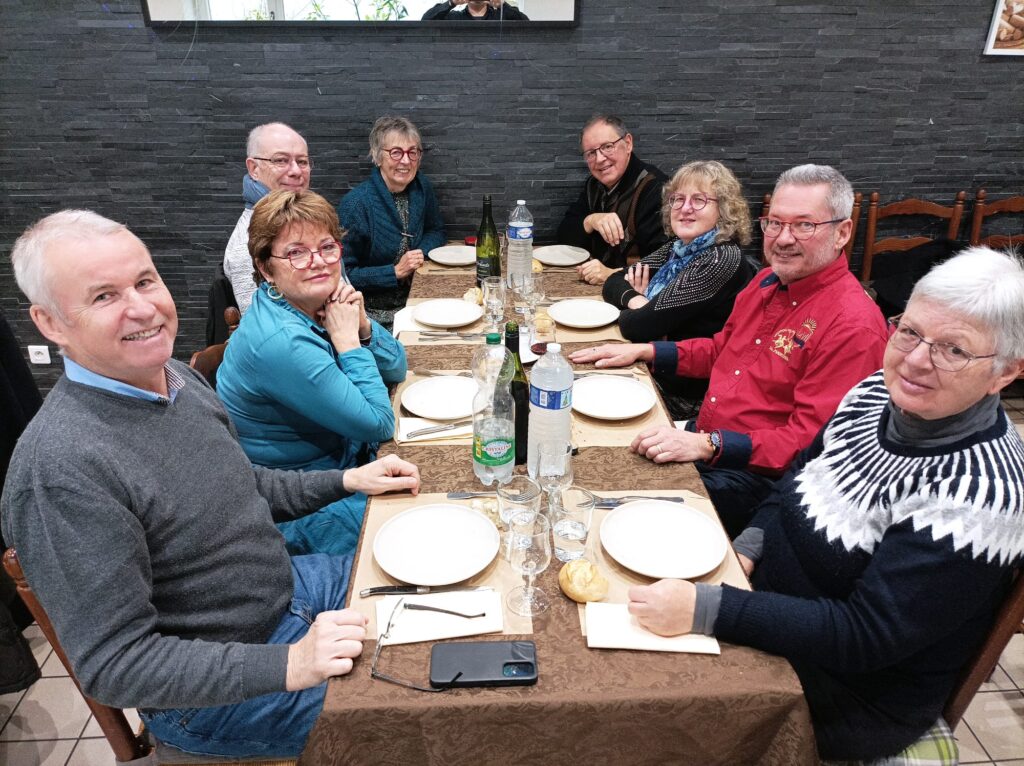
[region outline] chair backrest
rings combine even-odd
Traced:
[[[189,362],[190,366],[202,374],[214,389],[216,388],[216,376],[217,370],[222,362],[226,349],[227,341],[214,344],[194,353]],[[224,319],[228,335],[234,332],[240,321],[240,313],[237,307],[229,307],[224,310]]]
[[[15,582],[18,594],[26,605],[49,642],[57,656],[78,688],[101,728],[113,751],[118,762],[125,762],[146,757],[153,749],[143,737],[134,733],[122,709],[106,706],[85,695],[62,648],[47,614],[26,581],[15,550],[12,546],[4,553],[3,564],[6,571]]]
[[[856,240],[862,209],[863,194],[860,192],[855,192],[854,197],[854,202],[851,213],[852,225],[850,239],[846,245],[845,250],[848,259],[851,264],[853,263],[853,252]],[[770,209],[772,194],[767,192],[763,198],[761,216],[767,216]]]
[[[232,328],[226,320],[228,308],[237,308],[238,304],[234,294],[232,284],[223,271],[223,265],[218,263],[209,289],[206,331],[206,342],[208,346],[224,342],[227,338]],[[220,321],[221,316],[225,318],[225,323]]]
[[[913,215],[934,217],[947,221],[944,237],[950,240],[956,240],[963,214],[966,192],[959,191],[952,206],[944,206],[920,199],[912,198],[879,206],[879,192],[872,192],[869,199],[863,259],[861,270],[861,281],[867,283],[871,277],[871,266],[874,256],[883,252],[902,252],[934,240],[927,236],[893,236],[876,239],[878,221],[893,216]]]
[[[1024,571],[1018,566],[1014,581],[1008,594],[998,611],[992,627],[986,639],[973,659],[964,669],[944,708],[943,717],[953,730],[969,705],[981,684],[986,681],[994,669],[1001,655],[1013,634],[1020,629],[1024,613]]]
[[[986,191],[982,189],[977,192],[973,209],[970,234],[970,245],[984,245],[995,248],[1004,248],[1014,245],[1024,243],[1024,221],[1021,225],[1021,233],[1013,234],[993,234],[982,238],[981,233],[985,217],[1001,213],[1024,213],[1024,195],[1014,196],[993,202],[989,202],[986,198]]]

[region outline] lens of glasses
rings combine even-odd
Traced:
[[[388,155],[396,162],[400,161],[407,155],[411,162],[418,160],[421,154],[421,150],[416,148],[405,150],[396,147],[388,151]]]
[[[684,207],[688,199],[693,210],[698,211],[704,209],[710,200],[712,199],[702,194],[696,194],[689,197],[685,195],[674,195],[669,198],[670,207],[674,210],[679,210]]]
[[[342,249],[341,245],[335,241],[331,243],[325,243],[318,251],[312,251],[304,247],[299,247],[293,248],[286,252],[286,256],[294,268],[300,270],[312,267],[314,253],[318,253],[325,264],[330,265],[337,262],[341,258]]]

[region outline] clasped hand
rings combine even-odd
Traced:
[[[360,655],[366,635],[367,618],[358,611],[349,609],[320,612],[315,619],[305,636],[289,646],[286,675],[286,691],[296,691],[316,686],[331,677],[348,674],[354,666],[354,659]]]
[[[673,462],[691,462],[699,460],[710,460],[713,456],[713,450],[710,446],[706,435],[687,431],[670,426],[661,426],[641,431],[634,439],[630,446],[632,452],[646,457],[656,463]]]
[[[404,279],[410,275],[423,265],[425,258],[423,251],[419,249],[408,251],[402,255],[395,267],[396,278],[400,280]]]
[[[364,307],[363,295],[350,284],[340,284],[335,292],[324,305],[320,319],[323,326],[327,331],[336,350],[340,353],[360,347],[360,337],[368,337],[371,332],[371,324]]]

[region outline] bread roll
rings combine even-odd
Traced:
[[[586,559],[581,558],[566,563],[559,572],[559,584],[565,595],[577,602],[582,603],[601,600],[608,592],[608,582],[595,565]]]

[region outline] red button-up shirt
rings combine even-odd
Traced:
[[[724,328],[712,338],[696,338],[675,343],[655,342],[654,371],[711,380],[696,423],[699,431],[721,430],[724,445],[715,466],[744,467],[758,473],[777,476],[786,470],[799,451],[806,447],[834,412],[843,396],[859,381],[880,368],[887,339],[886,324],[877,306],[871,301],[841,256],[820,272],[785,286],[770,269],[763,269],[738,296]]]

